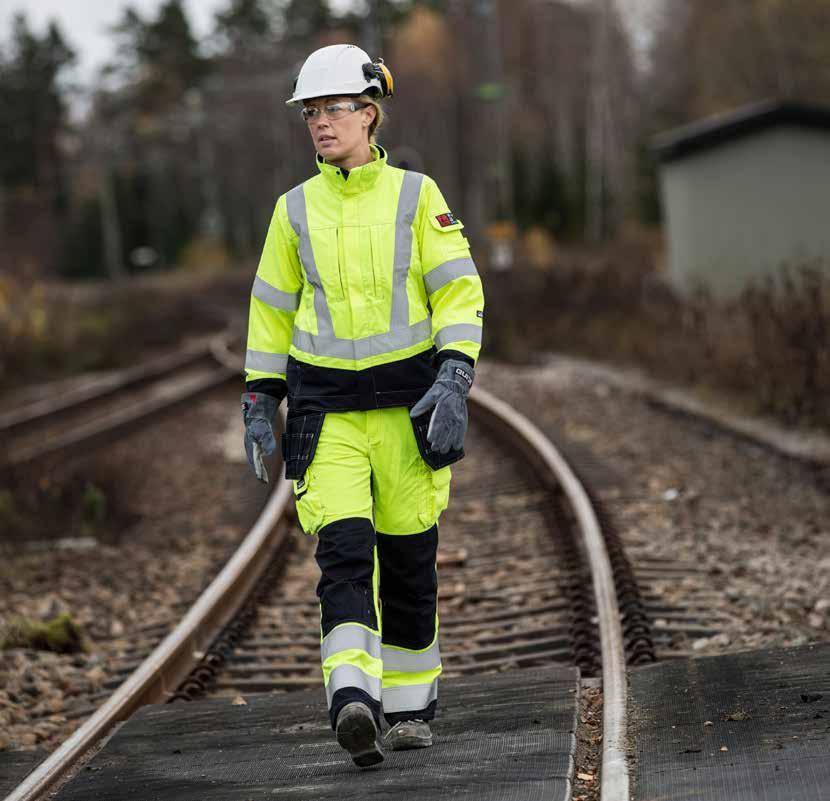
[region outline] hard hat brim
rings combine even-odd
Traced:
[[[316,89],[312,92],[308,92],[296,95],[286,101],[285,104],[290,106],[299,104],[303,101],[325,97],[348,96],[357,96],[363,94],[369,89],[376,88],[374,83],[368,83],[358,87],[351,87],[347,88],[343,86],[335,87],[331,87],[327,89]]]

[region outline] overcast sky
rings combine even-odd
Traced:
[[[42,31],[50,18],[58,20],[64,35],[78,55],[78,77],[85,82],[90,81],[98,69],[111,55],[111,37],[107,31],[108,27],[120,20],[126,5],[132,5],[144,16],[153,16],[163,0],[0,0],[0,42],[7,40],[10,32],[11,21],[17,12],[24,11],[35,30]],[[211,31],[215,11],[228,6],[228,0],[185,0],[188,16],[199,38]],[[335,0],[334,8],[341,6],[349,0]]]
[[[50,18],[58,19],[65,36],[78,55],[77,77],[84,83],[90,82],[97,70],[111,56],[111,37],[107,32],[108,27],[120,20],[125,6],[132,5],[144,16],[153,16],[162,0],[62,0],[0,0],[0,43],[8,39],[12,17],[19,11],[25,12],[34,28],[41,31]],[[228,0],[185,0],[189,17],[197,35],[201,37],[211,31],[214,14],[218,9],[228,6]],[[639,23],[641,12],[656,5],[657,0],[617,0],[629,24],[632,20],[631,10],[636,8]],[[350,0],[336,0],[331,4],[337,9],[350,5]]]
[[[91,79],[97,70],[111,55],[111,37],[106,29],[120,20],[125,6],[132,5],[143,15],[149,16],[155,13],[162,0],[134,0],[128,1],[114,0],[0,0],[0,42],[8,39],[12,17],[20,10],[26,14],[32,27],[39,31],[43,30],[49,19],[57,19],[65,37],[78,55],[78,77],[85,82]],[[214,11],[226,5],[226,0],[184,0],[190,20],[199,36],[210,31]]]

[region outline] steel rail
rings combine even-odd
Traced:
[[[0,467],[18,468],[41,458],[63,452],[82,444],[89,448],[106,442],[115,431],[122,432],[149,417],[220,385],[235,377],[238,370],[230,367],[217,356],[228,347],[228,334],[223,333],[212,337],[208,342],[160,358],[130,370],[121,372],[110,379],[103,381],[99,391],[84,391],[56,401],[34,404],[34,411],[22,410],[20,414],[8,414],[1,418],[0,437],[27,423],[34,423],[53,414],[74,410],[99,400],[103,400],[121,391],[148,384],[172,372],[207,358],[213,359],[219,364],[212,374],[193,378],[178,384],[172,383],[165,392],[154,398],[125,403],[123,407],[107,413],[100,419],[79,424],[43,443],[17,449],[0,459]]]
[[[287,527],[280,524],[293,496],[291,482],[280,481],[254,525],[227,564],[191,607],[177,626],[89,719],[43,762],[7,797],[4,801],[34,801],[42,796],[71,770],[81,757],[112,730],[116,724],[128,718],[141,706],[163,701],[170,697],[200,660],[204,652],[242,607],[270,562],[287,539]]]
[[[32,423],[36,423],[39,419],[79,408],[87,403],[101,400],[127,388],[134,388],[201,359],[213,355],[215,337],[190,344],[171,353],[160,356],[147,362],[123,369],[113,371],[82,386],[62,391],[58,397],[45,398],[24,404],[17,408],[0,413],[0,432],[5,433]]]
[[[92,717],[22,783],[5,801],[34,801],[70,771],[76,762],[119,722],[129,717],[139,706],[169,698],[202,657],[204,651],[239,610],[286,536],[286,526],[277,526],[288,507],[292,493],[290,483],[281,481],[256,523],[226,567],[190,609],[183,620]],[[625,750],[626,674],[622,632],[611,567],[601,530],[587,494],[564,458],[545,435],[527,418],[483,389],[474,386],[470,398],[473,415],[498,436],[504,438],[538,469],[540,478],[550,489],[563,491],[571,505],[581,532],[579,546],[590,569],[599,620],[603,667],[603,733],[601,785],[601,801],[629,801],[629,781]],[[239,371],[239,361],[224,342],[214,342],[214,357],[229,370]]]
[[[578,544],[590,569],[599,623],[602,660],[603,707],[603,728],[600,797],[602,801],[628,801],[630,794],[629,772],[626,757],[626,728],[627,678],[623,635],[611,564],[599,523],[587,493],[565,459],[541,430],[522,414],[479,387],[473,387],[470,396],[474,412],[479,420],[498,434],[511,430],[511,444],[521,450],[527,460],[539,468],[539,476],[551,489],[562,488],[578,521],[581,536]]]

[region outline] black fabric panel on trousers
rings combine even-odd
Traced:
[[[435,347],[430,348],[411,357],[390,363],[356,371],[311,365],[289,356],[287,370],[289,408],[297,412],[310,411],[363,411],[372,409],[414,405],[431,386],[438,374],[433,364]]]
[[[434,639],[437,601],[437,580],[436,563],[438,540],[438,529],[437,524],[422,534],[398,535],[377,534],[377,541],[380,570],[380,592],[383,627],[382,635],[383,643],[411,649],[422,649],[428,647]]]
[[[380,722],[381,704],[361,689],[354,687],[344,687],[334,693],[329,711],[332,729],[336,729],[336,720],[339,713],[342,708],[349,703],[356,702],[364,702],[371,710],[379,730],[381,726]]]
[[[377,630],[377,620],[374,606],[372,581],[374,566],[375,531],[371,521],[364,518],[348,518],[327,525],[320,529],[315,557],[322,573],[316,590],[321,604],[321,624],[324,637],[337,625],[346,622],[359,622]]]
[[[430,703],[426,709],[420,710],[415,710],[392,713],[383,713],[388,725],[393,726],[399,722],[419,719],[425,721],[430,721],[435,718],[437,707],[437,699]]]

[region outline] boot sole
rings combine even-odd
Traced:
[[[340,746],[349,752],[355,764],[362,768],[369,767],[384,761],[384,754],[377,740],[377,728],[369,712],[358,709],[354,710],[344,709],[338,717],[336,733],[337,741]]]

